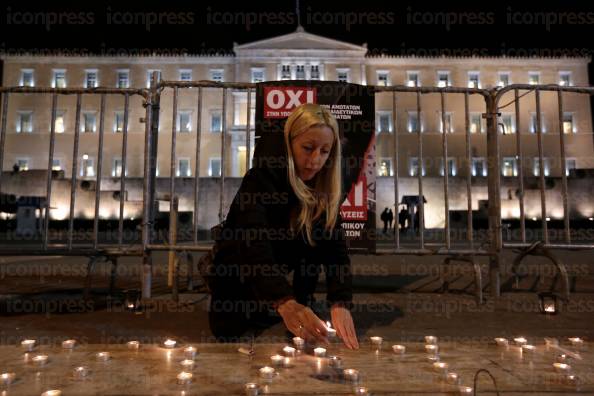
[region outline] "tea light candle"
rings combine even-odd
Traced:
[[[426,359],[431,363],[432,363],[440,361],[440,359],[439,355],[435,354],[436,355],[427,355]]]
[[[32,358],[33,363],[38,366],[44,366],[48,361],[48,356],[46,355],[37,355]]]
[[[337,368],[341,368],[342,366],[342,360],[340,357],[336,356],[329,356],[329,363],[330,367]]]
[[[403,345],[395,344],[397,345],[393,345],[392,348],[394,352],[394,353],[399,354],[404,354],[406,350],[406,347]]]
[[[26,339],[28,340],[24,340],[21,342],[21,346],[22,346],[24,350],[29,352],[33,350],[35,346],[36,342],[36,340],[30,339]]]
[[[296,355],[296,349],[290,346],[285,346],[283,349],[283,353],[286,355],[284,356],[293,357]]]
[[[536,348],[532,345],[527,344],[521,346],[522,354],[531,355],[535,352]]]
[[[258,396],[258,390],[259,392],[258,385],[259,384],[253,383],[249,383],[245,384],[245,395],[248,396]]]
[[[368,396],[369,394],[368,388],[361,386],[355,388],[355,395],[358,396]]]
[[[446,381],[451,384],[457,384],[459,380],[459,377],[457,373],[453,372],[449,372],[446,376]]]
[[[473,392],[473,388],[468,386],[461,386],[458,388],[460,396],[461,395],[468,395],[472,393]]]
[[[176,341],[171,339],[168,339],[164,341],[163,346],[170,349],[175,347],[177,343]]]
[[[583,339],[582,339],[578,337],[570,337],[572,338],[568,338],[568,339],[572,345],[572,346],[576,347],[584,345],[583,344]]]
[[[73,374],[74,378],[79,379],[85,378],[88,374],[88,368],[83,366],[80,366],[73,369]]]
[[[442,361],[433,363],[433,367],[436,372],[440,374],[444,374],[445,375],[449,366],[446,362],[440,362]]]
[[[77,341],[72,339],[70,340],[66,340],[62,342],[62,348],[65,349],[73,349],[75,346],[76,342]]]
[[[296,348],[301,349],[304,347],[305,342],[303,338],[299,337],[295,337],[291,340],[293,340],[293,344],[294,344]]]
[[[182,369],[183,367],[184,371],[190,371],[194,368],[194,364],[195,364],[194,360],[189,359],[185,359],[181,361]]]
[[[578,381],[578,377],[576,375],[572,374],[568,374],[565,378],[565,382],[569,383],[567,384],[571,384],[575,385]]]
[[[326,349],[322,347],[318,347],[314,349],[314,355],[317,357],[324,357],[326,354]]]
[[[571,370],[571,366],[565,363],[561,363],[558,362],[554,363],[553,362],[553,366],[555,370],[556,371],[562,373],[566,373],[570,371]]]
[[[502,347],[506,347],[509,345],[509,341],[505,338],[499,337],[494,339],[497,345],[497,346]]]
[[[274,375],[275,371],[275,369],[271,367],[267,366],[260,368],[259,372],[261,377],[265,379],[272,379]]]
[[[187,359],[195,359],[197,352],[197,348],[192,346],[189,346],[184,349],[184,354]]]
[[[437,337],[435,336],[425,336],[425,343],[428,344],[437,344]]]
[[[16,378],[16,374],[11,372],[12,373],[3,373],[0,375],[0,379],[1,379],[3,385],[8,385],[12,384],[15,380]]]
[[[378,336],[373,336],[369,338],[371,339],[372,346],[377,347],[381,347],[382,341],[383,343],[383,338]]]
[[[327,329],[327,334],[328,338],[332,339],[336,337],[336,330],[332,328],[331,323],[332,322],[327,321],[326,324]]]
[[[563,363],[567,361],[568,359],[567,355],[565,354],[560,354],[556,356],[555,361],[561,363]]]
[[[110,353],[108,352],[100,352],[96,354],[96,358],[98,361],[102,361],[104,362],[109,360],[110,358]]]
[[[344,369],[343,372],[344,378],[348,381],[353,382],[357,382],[359,378],[359,374],[358,370],[354,369]]]
[[[127,342],[127,345],[128,349],[136,350],[139,349],[140,343],[139,341],[134,341],[136,340]]]
[[[516,337],[518,338],[514,338],[514,342],[518,345],[521,346],[527,344],[527,339],[523,337]]]
[[[182,371],[177,376],[177,383],[180,385],[185,385],[190,384],[193,376],[193,374],[188,372]]]
[[[425,345],[425,351],[429,354],[437,354],[439,349],[439,348],[437,345],[433,344],[427,344],[429,345]]]
[[[284,357],[278,354],[277,354],[270,357],[271,360],[273,365],[276,366],[281,366],[284,362]]]
[[[63,393],[59,390],[49,390],[47,391],[42,393],[41,396],[59,396]]]

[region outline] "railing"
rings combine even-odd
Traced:
[[[42,238],[39,244],[18,247],[8,244],[0,245],[0,252],[5,255],[36,254],[65,254],[90,256],[107,255],[114,257],[121,255],[143,256],[143,297],[151,296],[152,251],[170,251],[170,283],[174,288],[180,252],[195,252],[209,250],[209,244],[200,243],[198,215],[203,206],[200,201],[201,129],[205,90],[216,90],[221,93],[222,129],[220,136],[221,175],[219,188],[218,221],[224,220],[227,152],[229,92],[247,92],[245,136],[246,153],[245,168],[250,168],[251,132],[251,100],[256,84],[236,83],[158,81],[154,73],[149,89],[105,89],[0,88],[2,99],[2,117],[0,133],[0,164],[3,164],[10,96],[14,94],[51,94],[49,150]],[[565,298],[569,296],[569,281],[565,267],[548,249],[593,249],[594,243],[576,243],[571,238],[568,182],[566,172],[566,147],[563,129],[563,93],[594,95],[594,88],[522,85],[512,85],[504,88],[409,87],[403,86],[375,87],[376,98],[390,96],[394,130],[392,139],[394,204],[398,205],[402,192],[402,178],[400,140],[405,136],[415,138],[418,169],[416,173],[416,193],[419,198],[419,237],[405,242],[399,232],[395,232],[392,246],[377,249],[377,254],[444,255],[443,268],[453,261],[470,262],[474,271],[477,298],[481,301],[483,291],[481,267],[477,261],[478,256],[488,256],[491,293],[498,297],[501,253],[506,248],[521,249],[514,267],[528,254],[539,254],[553,261],[562,277]],[[502,231],[500,134],[498,124],[501,109],[514,103],[516,116],[516,141],[517,155],[522,162],[523,155],[520,131],[520,101],[531,92],[535,95],[537,122],[535,133],[538,145],[542,240],[530,241],[526,236],[525,193],[523,166],[519,166],[518,189],[518,202],[520,209],[520,240],[504,242]],[[84,243],[73,242],[79,149],[81,103],[83,95],[100,96],[99,128],[97,146],[98,155],[92,241]],[[55,126],[58,98],[64,95],[76,95],[76,120],[74,128],[72,173],[66,243],[53,243],[48,239],[52,191],[52,169],[56,135]],[[117,243],[105,244],[99,240],[99,215],[104,142],[106,100],[112,95],[124,97],[124,118],[122,132],[120,187]],[[548,232],[543,136],[541,114],[541,92],[556,92],[558,100],[559,128],[564,225],[563,243],[551,243]],[[441,119],[440,156],[442,163],[443,235],[440,242],[427,242],[426,237],[431,230],[425,230],[426,207],[423,199],[427,181],[423,173],[426,139],[421,121],[425,109],[424,100],[433,100],[438,97]],[[181,91],[195,96],[196,124],[192,197],[192,236],[189,241],[177,240],[177,216],[180,195],[176,187],[177,141],[178,137],[177,123]],[[127,161],[129,156],[128,133],[130,97],[140,97],[144,108],[144,131],[141,241],[124,241],[124,208]],[[448,167],[451,134],[447,130],[446,110],[451,96],[461,97],[464,117],[464,142],[466,210],[465,238],[452,238],[450,195],[451,178]],[[472,163],[473,145],[478,140],[485,146],[488,168],[487,182],[488,200],[488,232],[486,238],[477,239],[474,225]],[[164,92],[171,93],[172,106],[162,114],[171,114],[171,146],[166,148],[170,156],[167,194],[157,195],[157,167],[159,148],[159,116]],[[156,237],[154,228],[157,200],[167,200],[169,204],[169,232],[165,242]],[[414,104],[417,120],[415,130],[404,134],[399,117],[404,102]],[[486,124],[486,134],[472,134],[470,119],[471,107],[478,107]],[[515,94],[511,103],[500,104],[506,93]]]

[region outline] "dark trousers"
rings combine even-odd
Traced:
[[[219,342],[243,342],[259,334],[267,328],[283,320],[271,310],[269,304],[264,304],[256,299],[249,285],[236,279],[228,279],[220,280],[221,283],[212,288],[212,294],[208,313],[210,330]],[[319,277],[321,264],[308,264],[303,259],[300,263],[290,268],[293,273],[293,294],[298,303],[311,307],[314,302],[314,294]]]

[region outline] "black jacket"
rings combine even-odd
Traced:
[[[352,297],[352,278],[348,253],[340,213],[332,233],[325,231],[323,227],[325,221],[324,214],[313,226],[313,236],[316,246],[308,246],[304,234],[294,235],[290,233],[289,222],[291,211],[298,208],[298,199],[294,193],[288,179],[286,163],[280,162],[275,165],[253,167],[246,174],[230,208],[218,241],[219,249],[214,260],[216,272],[213,295],[219,298],[237,298],[241,293],[230,288],[245,289],[250,296],[244,296],[260,301],[274,302],[293,296],[293,291],[285,276],[302,260],[309,264],[323,264],[327,281],[327,303],[343,302],[347,307],[351,305]]]

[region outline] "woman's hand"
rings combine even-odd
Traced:
[[[334,304],[331,308],[331,315],[333,327],[337,330],[337,335],[341,338],[346,346],[351,349],[358,349],[359,346],[352,317],[349,310],[340,304]]]
[[[302,338],[309,342],[328,344],[326,327],[324,323],[310,308],[300,304],[295,299],[290,299],[280,305],[277,310],[283,319],[285,325],[293,334]]]

